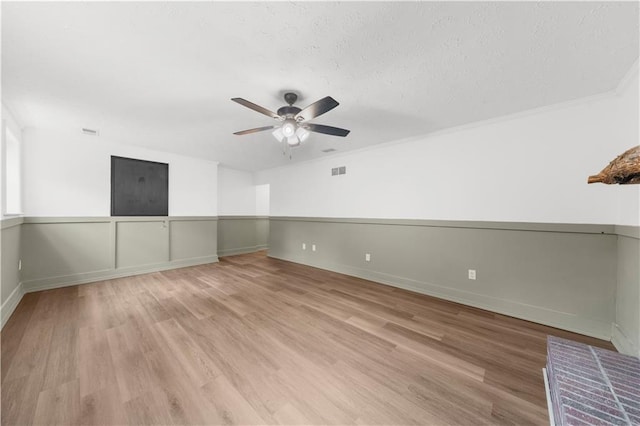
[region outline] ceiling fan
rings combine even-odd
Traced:
[[[305,141],[309,137],[309,132],[313,132],[336,136],[346,137],[350,132],[350,130],[307,122],[337,107],[339,103],[329,96],[325,97],[303,109],[292,105],[297,101],[298,96],[294,93],[289,92],[284,95],[284,100],[288,104],[278,109],[276,113],[242,98],[232,98],[231,100],[255,111],[270,117],[282,123],[281,125],[267,126],[240,131],[233,133],[236,135],[244,135],[268,130],[275,129],[272,133],[275,138],[280,142],[286,142],[289,147],[294,147]]]

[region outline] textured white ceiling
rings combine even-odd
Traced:
[[[53,2],[35,3],[2,2],[2,99],[27,126],[64,128],[98,128],[103,136],[117,141],[216,160],[231,167],[258,170],[330,154],[320,152],[332,147],[342,152],[612,90],[638,57],[638,3],[587,2],[545,3],[498,2],[196,3]],[[273,124],[271,119],[229,101],[240,96],[273,110],[283,105],[282,94],[289,89],[299,93],[301,107],[329,94],[342,104],[313,122],[352,129],[347,139],[315,134],[295,151],[293,161],[284,156],[269,132],[243,136],[232,136],[233,131]]]

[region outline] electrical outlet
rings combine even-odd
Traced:
[[[312,246],[312,251],[316,252],[314,251],[316,251],[316,246],[314,243]]]
[[[18,270],[21,271],[22,267],[22,262],[20,258],[18,265]]]
[[[306,243],[302,243],[302,250],[306,250]]]
[[[472,269],[469,269],[468,272],[468,279],[471,280],[476,280],[476,270]]]
[[[365,261],[369,262],[371,261],[371,257],[370,253],[366,253],[365,256]]]

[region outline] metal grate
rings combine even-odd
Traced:
[[[346,166],[339,166],[341,167],[332,168],[331,171],[331,175],[333,176],[342,175],[346,174]]]
[[[93,136],[98,136],[100,131],[91,129],[86,128],[82,128],[82,133]]]

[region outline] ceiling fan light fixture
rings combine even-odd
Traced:
[[[287,118],[281,128],[283,135],[286,137],[293,137],[296,132],[296,124],[294,120],[288,119]]]
[[[234,132],[234,135],[245,135],[270,130],[273,136],[282,146],[284,154],[290,148],[298,146],[307,140],[311,132],[335,136],[346,137],[350,130],[308,122],[311,120],[330,111],[339,105],[337,101],[328,95],[303,109],[293,105],[297,99],[297,95],[289,92],[285,94],[285,101],[289,104],[278,109],[276,113],[268,109],[241,98],[232,98],[231,100],[245,107],[277,120],[279,125],[265,126]]]
[[[309,136],[310,132],[302,127],[298,127],[297,131],[296,132],[296,136],[299,140],[300,142],[304,142]]]
[[[272,133],[272,134],[278,142],[283,142],[285,138],[281,128],[276,128]]]

